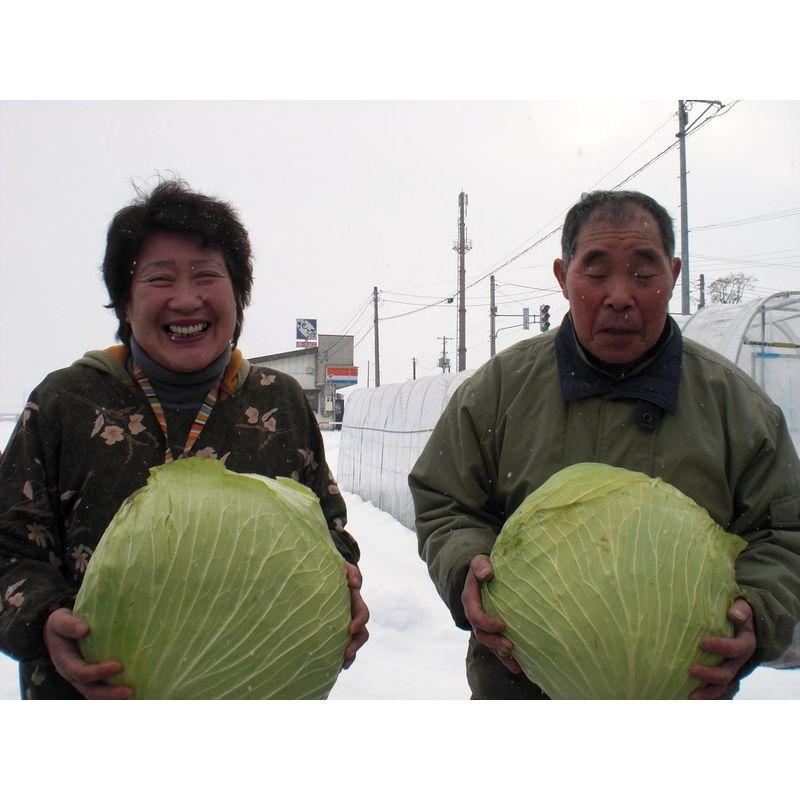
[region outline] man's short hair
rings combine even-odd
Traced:
[[[223,254],[232,283],[236,306],[236,323],[232,341],[235,346],[241,333],[244,309],[250,302],[253,278],[252,253],[248,234],[232,206],[217,198],[193,192],[183,180],[163,180],[148,194],[140,192],[137,200],[117,212],[109,226],[102,271],[110,302],[106,307],[114,309],[119,322],[116,338],[127,345],[130,341],[131,329],[125,318],[125,308],[129,300],[134,266],[144,240],[155,232],[169,232],[199,237],[203,246],[219,249]]]
[[[599,220],[620,224],[630,221],[634,209],[641,209],[650,213],[658,225],[664,249],[671,263],[674,257],[675,241],[672,219],[666,210],[652,198],[640,192],[623,190],[600,190],[582,194],[580,199],[567,213],[562,231],[561,243],[563,267],[565,271],[575,250],[581,228],[596,211]]]

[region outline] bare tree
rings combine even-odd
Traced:
[[[708,285],[708,292],[712,303],[729,304],[733,304],[740,303],[746,290],[752,287],[758,281],[754,277],[738,272],[721,277],[715,280]]]

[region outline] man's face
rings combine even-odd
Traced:
[[[664,249],[657,223],[649,212],[636,208],[627,223],[608,222],[591,215],[580,230],[574,253],[567,267],[560,258],[554,262],[554,273],[569,304],[576,335],[585,349],[598,359],[608,364],[623,365],[633,362],[646,353],[658,340],[664,328],[670,298],[681,267],[679,257],[671,262]]]

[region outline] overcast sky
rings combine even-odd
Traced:
[[[133,184],[151,188],[158,175],[178,174],[194,188],[232,201],[250,232],[255,256],[255,288],[240,344],[247,356],[293,350],[295,317],[317,317],[321,333],[354,333],[363,385],[369,360],[374,381],[371,292],[380,288],[381,383],[408,380],[416,356],[418,376],[435,373],[443,336],[455,337],[455,303],[387,320],[456,292],[458,193],[468,193],[467,283],[474,281],[561,224],[565,211],[585,190],[615,186],[676,140],[678,99],[655,102],[299,101],[267,102],[110,101],[6,102],[0,104],[0,269],[4,291],[0,300],[0,409],[13,411],[46,373],[70,363],[86,350],[112,344],[115,327],[99,274],[107,226],[115,211],[134,197]],[[693,279],[702,271],[707,282],[735,270],[754,275],[758,294],[800,288],[800,102],[740,102],[728,97],[708,97],[726,103],[724,112],[687,138],[689,227],[704,228],[690,233],[690,268]],[[550,271],[560,243],[557,233],[496,273],[499,313],[512,314],[549,302],[556,323],[566,308]],[[653,195],[680,221],[678,152],[675,148],[624,185]],[[467,292],[467,367],[477,367],[488,355],[488,278]],[[789,211],[786,217],[724,227],[703,227]],[[525,335],[519,327],[499,333],[498,350]],[[518,317],[498,318],[498,328],[521,323]],[[689,115],[693,120],[706,105],[696,103]],[[680,311],[680,292],[676,292],[671,309]],[[455,343],[449,340],[447,347],[455,364]]]

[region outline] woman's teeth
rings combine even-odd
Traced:
[[[189,337],[197,335],[201,333],[207,329],[208,325],[207,323],[199,323],[192,325],[168,325],[167,328],[168,333],[173,336],[184,337]]]

